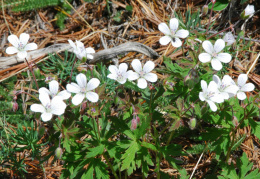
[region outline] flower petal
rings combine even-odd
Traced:
[[[170,20],[170,24],[169,22],[170,28],[171,30],[175,32],[177,31],[179,24],[179,22],[177,18],[173,18],[171,19]]]
[[[199,54],[198,58],[199,56],[199,61],[202,61],[200,62],[205,63],[211,61],[211,57],[212,58],[210,54],[206,53],[203,53]]]
[[[52,116],[53,116],[52,113],[46,113],[46,112],[42,114],[41,117],[44,122],[46,122],[50,120],[51,120]]]
[[[139,78],[138,81],[137,86],[142,89],[145,89],[147,86],[147,81],[143,78]]]
[[[135,72],[134,72],[131,70],[130,69],[127,73],[127,76],[128,80],[132,81],[138,79],[139,78],[139,74]]]
[[[244,92],[240,91],[237,93],[237,98],[240,100],[242,100],[246,99],[246,94]]]
[[[127,78],[123,78],[119,80],[117,80],[120,84],[124,84],[126,82]]]
[[[135,59],[134,59],[131,64],[134,70],[138,73],[142,71],[142,65],[140,61],[141,60]]]
[[[156,74],[152,73],[147,73],[147,75],[146,73],[144,77],[147,81],[152,82],[156,82],[158,77],[157,76]]]
[[[15,35],[10,35],[9,37],[8,35],[8,40],[14,47],[18,48],[20,42],[17,36]]]
[[[234,94],[235,95],[239,89],[236,85],[231,85],[227,87],[226,87],[224,91],[228,93]]]
[[[143,68],[143,72],[148,73],[152,71],[153,70],[155,66],[154,62],[150,61],[148,61],[144,64]]]
[[[50,105],[50,98],[48,93],[42,92],[43,93],[39,93],[39,99],[43,105],[44,106],[48,105],[49,103]]]
[[[85,75],[81,73],[76,76],[76,80],[79,86],[79,87],[83,88],[86,87],[87,83],[87,79]]]
[[[202,45],[203,49],[209,54],[211,54],[215,51],[214,50],[212,43],[209,41],[207,40],[203,42]]]
[[[241,87],[241,91],[248,92],[253,91],[255,87],[254,84],[250,83],[249,83],[245,84],[245,85]]]
[[[121,63],[119,66],[119,70],[118,70],[121,74],[126,72],[128,68],[128,65],[125,63]]]
[[[65,100],[69,98],[70,98],[71,94],[72,93],[70,93],[66,90],[64,90],[60,92],[56,95],[62,97],[63,100]]]
[[[199,98],[201,101],[205,101],[205,98],[203,94],[205,93],[201,92],[199,94]]]
[[[206,81],[202,80],[201,81],[201,87],[204,93],[204,91],[207,91],[207,85]]]
[[[31,110],[31,111],[35,112],[39,112],[44,113],[45,111],[45,109],[43,105],[39,104],[32,104],[30,108]]]
[[[26,51],[34,50],[38,48],[36,43],[31,43],[27,44],[24,48],[25,52]]]
[[[21,33],[19,39],[21,43],[25,46],[28,42],[30,36],[28,36],[30,35],[26,33],[22,33],[22,35]]]
[[[221,81],[219,77],[217,75],[213,75],[213,80],[219,87],[221,85]]]
[[[241,87],[245,85],[248,78],[246,74],[240,74],[238,77],[237,84]]]
[[[51,95],[56,95],[58,92],[59,84],[56,80],[52,80],[49,84],[49,89],[51,93]]]
[[[209,103],[210,108],[213,112],[217,111],[217,107],[215,103],[209,100],[207,100],[208,105]]]
[[[81,93],[79,93],[75,95],[72,99],[72,103],[75,105],[80,105],[78,104],[82,103],[83,99],[84,101],[85,95]]]
[[[77,48],[75,44],[72,40],[68,40],[69,44],[71,45],[74,50],[78,49]]]
[[[93,78],[88,82],[87,87],[87,91],[90,91],[98,87],[100,83],[99,79],[95,78]]]
[[[77,40],[76,39],[76,43],[77,49],[79,49],[83,47],[85,48],[83,43]],[[85,49],[84,48],[84,50],[85,50]]]
[[[39,93],[46,93],[50,95],[51,95],[50,91],[46,88],[45,87],[41,87],[39,90]]]
[[[109,78],[115,80],[117,80],[117,74],[113,73],[110,74],[106,76]]]
[[[162,23],[158,25],[158,29],[163,33],[166,35],[170,35],[171,33],[171,32],[169,28],[166,24],[167,23]]]
[[[86,93],[86,97],[89,101],[93,102],[97,102],[99,98],[98,94],[94,92],[88,92]]]
[[[93,59],[95,57],[93,55],[87,54],[87,59]]]
[[[57,115],[61,115],[65,112],[66,104],[62,101],[62,97],[58,96],[56,96],[52,99],[51,104],[51,113]]]
[[[207,91],[217,92],[218,90],[218,86],[215,81],[211,81],[208,86]]]
[[[13,47],[9,47],[6,49],[6,53],[9,54],[14,54],[18,52],[19,52],[17,48],[12,46]]]
[[[178,30],[175,35],[178,37],[182,38],[186,38],[189,34],[189,31],[188,30],[180,29],[182,30]]]
[[[75,83],[70,83],[72,84],[67,84],[66,88],[69,92],[74,93],[79,93],[80,91],[80,87]]]
[[[21,59],[23,59],[27,57],[27,52],[25,51],[19,51],[17,54],[17,56]]]
[[[217,55],[217,59],[222,62],[225,63],[229,63],[231,61],[232,57],[230,54],[226,53],[220,53]]]
[[[225,41],[221,39],[219,39],[215,42],[214,47],[214,49],[216,53],[218,53],[223,50],[223,49],[225,46]]]
[[[211,60],[211,64],[213,69],[218,71],[222,69],[222,65],[220,61],[218,59],[214,58]]]
[[[110,65],[108,68],[108,69],[112,74],[116,74],[116,76],[118,72],[118,68],[114,65]]]
[[[159,39],[159,43],[162,45],[165,45],[169,44],[170,41],[172,41],[172,38],[169,36],[164,36]]]
[[[182,45],[182,41],[177,37],[176,36],[174,39],[172,39],[171,43],[173,44],[171,45],[177,48],[181,46]]]
[[[95,53],[95,52],[94,48],[90,47],[86,48],[86,53],[90,54]]]

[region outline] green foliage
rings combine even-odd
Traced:
[[[228,5],[229,4],[229,0],[216,0],[216,4],[215,2],[213,9],[215,11],[221,11],[225,9]],[[210,2],[208,6],[210,10],[212,7],[212,2]]]

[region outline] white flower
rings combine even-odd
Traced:
[[[248,78],[249,77],[245,74],[240,74],[237,81],[237,85],[239,89],[237,93],[237,97],[239,100],[243,100],[247,97],[246,96],[245,92],[249,92],[254,90],[255,87],[254,84],[250,83],[246,83],[246,82]]]
[[[174,18],[170,19],[170,25],[169,23],[170,28],[165,24],[167,23],[162,23],[158,25],[158,28],[163,34],[164,32],[165,36],[161,37],[159,41],[161,45],[167,45],[170,41],[172,44],[172,46],[176,47],[180,47],[182,44],[181,40],[178,38],[185,38],[189,35],[189,31],[182,29],[177,31],[179,24],[179,23],[178,19]]]
[[[73,51],[76,55],[78,59],[82,60],[83,58],[92,59],[93,59],[93,55],[90,55],[96,52],[95,51],[92,47],[85,48],[83,43],[79,41],[76,40],[76,43],[72,42],[74,41],[69,40],[68,41],[73,48]]]
[[[157,75],[153,73],[149,73],[154,69],[155,65],[154,62],[150,61],[147,61],[143,67],[139,59],[134,59],[131,64],[133,68],[136,72],[130,71],[130,75],[129,73],[128,78],[130,80],[134,80],[138,79],[138,81],[137,86],[142,89],[146,88],[147,86],[147,81],[152,82],[156,82],[157,80]]]
[[[64,100],[68,99],[71,95],[67,90],[64,90],[60,92],[58,92],[59,84],[56,80],[52,80],[49,84],[49,91],[47,88],[43,87],[39,89],[39,93],[43,93],[44,92],[50,95],[52,99],[53,98],[56,96],[59,96]]]
[[[76,95],[72,98],[72,102],[74,105],[78,105],[83,101],[85,97],[90,101],[93,102],[97,102],[99,98],[98,94],[92,91],[93,90],[99,86],[100,82],[97,78],[92,78],[87,84],[87,79],[85,75],[81,73],[76,76],[76,80],[78,84],[74,83],[69,84],[68,83],[66,87],[68,91],[72,93],[76,93]]]
[[[229,33],[226,33],[224,37],[223,36],[223,40],[227,43],[227,46],[230,46],[231,45],[236,41],[232,33],[231,32],[227,32]]]
[[[250,16],[254,14],[255,10],[254,9],[254,5],[250,5],[248,4],[244,11],[245,15],[244,13],[244,16]]]
[[[42,104],[35,104],[31,105],[30,109],[34,112],[38,112],[42,113],[41,116],[42,120],[45,122],[51,120],[51,119],[53,115],[61,115],[65,112],[66,104],[63,102],[61,97],[57,96],[55,96],[51,101],[48,94],[44,92],[43,92],[39,94],[39,100],[40,100]]]
[[[222,69],[222,66],[221,62],[225,63],[229,63],[230,62],[232,58],[230,54],[226,53],[220,53],[223,49],[225,47],[225,43],[224,40],[220,39],[218,39],[215,43],[213,48],[213,46],[211,42],[207,40],[202,43],[202,45],[204,49],[207,53],[201,53],[199,56],[199,60],[203,63],[210,62],[211,60],[211,64],[213,68],[213,69],[217,70],[217,71]]]
[[[211,109],[211,110],[215,112],[217,109],[217,105],[216,107],[215,102],[217,103],[221,103],[225,100],[219,94],[218,89],[218,85],[213,81],[210,82],[208,86],[207,85],[206,81],[202,80],[201,81],[201,86],[203,91],[199,93],[199,97],[201,101],[206,101],[209,105]]]
[[[132,72],[131,70],[129,71],[127,71],[128,66],[127,65],[126,63],[121,63],[118,68],[114,65],[110,65],[109,67],[109,71],[112,73],[107,76],[107,77],[114,80],[118,81],[120,84],[124,84],[126,81],[128,77]]]
[[[13,54],[17,53],[17,56],[21,59],[23,59],[27,57],[27,51],[32,50],[38,49],[37,48],[37,44],[35,43],[31,43],[27,44],[29,39],[29,34],[23,33],[22,33],[19,38],[15,35],[12,35],[8,36],[8,40],[13,46],[14,47],[9,47],[6,49],[6,53],[9,54]]]
[[[224,99],[228,99],[232,96],[233,96],[237,93],[238,89],[238,88],[234,83],[233,79],[230,76],[226,75],[223,77],[222,82],[221,79],[216,75],[213,76],[213,81],[217,84],[219,93],[223,98]]]

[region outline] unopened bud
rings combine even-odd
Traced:
[[[208,14],[208,5],[204,5],[202,8],[202,16],[204,16]]]
[[[174,90],[173,89],[175,85],[175,83],[174,82],[170,80],[166,80],[165,83],[165,87],[170,90]]]
[[[216,0],[211,0],[211,1],[214,5],[216,2]]]
[[[231,45],[236,41],[232,33],[231,32],[227,32],[229,33],[226,33],[224,37],[223,36],[223,40],[227,43],[227,46],[230,46]]]
[[[189,124],[190,129],[193,130],[196,128],[197,122],[196,118],[191,118]]]
[[[199,81],[199,77],[198,74],[196,70],[192,68],[189,72],[188,75],[184,78],[184,82],[186,86],[187,85],[189,88],[193,88]]]
[[[255,11],[254,6],[255,5],[250,5],[248,4],[244,11],[240,14],[242,15],[240,15],[243,20],[247,19],[248,18],[253,15]]]
[[[232,122],[235,127],[237,127],[239,123],[237,117],[235,116],[232,117]]]
[[[140,123],[140,118],[138,116],[136,117],[137,123]]]
[[[18,109],[18,104],[15,100],[13,103],[12,101],[12,108],[13,112],[16,112]]]
[[[131,130],[135,130],[137,127],[137,119],[135,118],[133,118],[131,122]]]
[[[55,154],[58,159],[61,159],[62,155],[63,151],[62,153],[62,148],[58,147],[55,151]]]
[[[36,78],[39,78],[41,74],[40,71],[41,70],[37,67],[36,66],[33,70]]]

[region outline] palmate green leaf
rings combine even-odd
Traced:
[[[122,157],[122,161],[123,163],[121,169],[121,171],[134,167],[135,161],[134,163],[135,156],[137,152],[140,148],[140,146],[136,141],[132,141],[129,146],[129,147],[125,152]],[[130,173],[129,173],[127,174],[132,174]]]
[[[91,152],[88,152],[86,157],[89,158],[94,157],[103,153],[105,146],[101,144],[101,145],[98,146],[94,148],[89,148],[89,151]]]
[[[249,119],[249,123],[251,127],[253,135],[254,134],[259,140],[260,138],[260,122],[257,122],[252,119]]]

